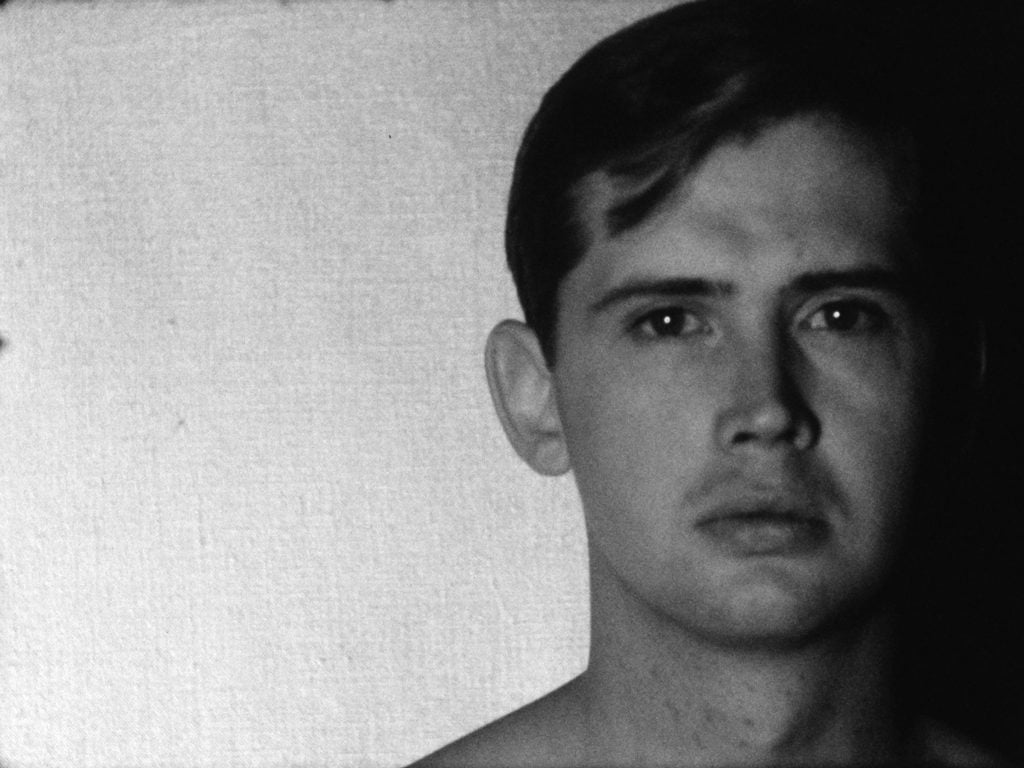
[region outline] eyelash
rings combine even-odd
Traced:
[[[893,324],[889,314],[875,303],[861,299],[836,299],[825,302],[817,307],[813,312],[800,322],[800,327],[816,332],[831,332],[841,334],[873,334],[888,328]],[[854,322],[848,327],[828,328],[829,320],[842,322],[842,315],[851,312],[855,313]],[[821,321],[815,321],[819,316],[823,316]]]
[[[643,314],[632,323],[631,330],[639,337],[650,340],[655,340],[667,338],[679,338],[708,335],[712,332],[710,326],[700,318],[698,314],[682,307],[667,306]],[[685,330],[685,324],[688,319],[697,325],[696,329]],[[675,329],[681,319],[684,324],[684,329]]]
[[[819,305],[798,324],[799,328],[814,332],[828,332],[844,335],[861,335],[877,333],[891,327],[893,321],[889,314],[881,307],[873,302],[858,298],[831,299]],[[633,334],[645,340],[675,339],[710,335],[714,330],[698,313],[680,306],[664,306],[645,313],[631,322],[630,329]],[[842,328],[843,315],[854,313],[853,322]],[[840,323],[840,327],[829,327],[829,320]],[[687,329],[688,322],[696,327]]]

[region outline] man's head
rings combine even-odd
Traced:
[[[922,103],[915,50],[900,33],[908,25],[884,3],[816,2],[812,0],[698,0],[664,11],[615,34],[591,49],[550,89],[526,131],[517,161],[510,197],[506,234],[507,258],[527,321],[537,334],[549,363],[558,355],[553,340],[559,312],[558,292],[563,279],[585,254],[591,233],[581,218],[580,193],[596,173],[605,176],[615,186],[601,225],[614,235],[644,222],[714,147],[737,138],[753,136],[776,121],[800,113],[829,112],[880,142],[908,185],[916,185],[923,138],[920,127],[935,128]],[[934,220],[914,222],[920,237],[936,231]],[[928,215],[935,206],[921,207],[921,215]],[[956,120],[952,111],[942,119]]]
[[[969,310],[940,327],[938,310],[956,248],[933,200],[930,144],[891,40],[872,34],[871,8],[861,4],[751,0],[703,0],[657,15],[608,39],[587,53],[546,96],[524,139],[512,188],[507,235],[508,255],[528,324],[500,324],[488,343],[488,375],[503,424],[519,454],[540,473],[574,472],[586,513],[592,564],[603,580],[707,640],[738,644],[799,643],[863,610],[879,594],[900,548],[915,495],[936,371],[951,338],[975,335]]]

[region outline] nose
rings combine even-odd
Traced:
[[[720,448],[730,452],[786,447],[800,451],[808,450],[817,443],[820,433],[820,424],[803,390],[799,362],[783,348],[772,346],[763,347],[742,356],[735,368],[731,385],[726,387],[725,399],[718,413],[715,427]]]

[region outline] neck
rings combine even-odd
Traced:
[[[724,647],[692,636],[670,618],[651,609],[625,590],[614,576],[592,567],[592,631],[590,665],[578,682],[578,695],[587,720],[595,762],[635,764],[680,763],[701,765],[869,763],[898,759],[902,742],[895,699],[887,684],[890,659],[889,623],[881,616],[866,619],[858,625],[791,648]]]

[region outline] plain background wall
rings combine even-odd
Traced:
[[[410,760],[561,683],[582,668],[586,654],[585,545],[572,480],[541,480],[515,459],[492,415],[481,364],[483,338],[496,320],[518,312],[502,260],[503,207],[517,139],[543,91],[577,55],[600,37],[668,2],[465,1],[222,2],[10,3],[0,12],[0,479],[0,759],[8,766],[391,766]]]

